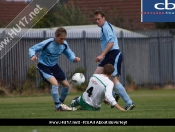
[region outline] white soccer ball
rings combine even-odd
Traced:
[[[72,80],[73,84],[77,85],[78,86],[82,85],[85,81],[85,76],[81,73],[76,73],[72,76]]]

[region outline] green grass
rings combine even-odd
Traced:
[[[19,97],[0,97],[0,118],[57,118],[55,119],[64,118],[117,118],[115,119],[127,118],[175,118],[175,89],[171,90],[141,90],[130,92],[129,91],[129,95],[136,105],[136,108],[132,111],[128,111],[122,112],[115,109],[111,109],[109,105],[102,105],[101,111],[83,111],[61,112],[54,112],[54,105],[52,99],[50,95],[41,96]],[[130,126],[132,127],[126,126],[90,126],[92,127],[84,126],[59,126],[61,127],[55,126],[52,127],[48,126],[19,126],[11,126],[9,127],[5,126],[0,127],[0,132],[33,132],[33,130],[37,130],[37,132],[52,132],[61,131],[68,132],[66,131],[75,132],[81,131],[85,132],[89,131],[102,132],[108,131],[109,132],[115,131],[136,132],[171,132],[175,131],[175,127],[155,126],[151,126],[147,127],[143,126]],[[82,93],[77,94],[69,94],[65,102],[68,106],[72,99]],[[120,99],[119,104],[124,107],[125,105],[122,99]]]
[[[149,127],[151,126],[144,127],[146,126],[140,127],[136,126],[128,127],[130,126],[125,127],[113,126],[114,127],[108,126],[89,126],[91,127],[83,126],[58,126],[60,127],[55,126],[49,127],[51,126],[41,126],[37,127],[33,126],[16,126],[14,127],[0,127],[0,132],[173,132],[175,131],[175,127]]]

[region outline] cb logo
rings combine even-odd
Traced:
[[[168,0],[165,0],[165,3],[157,3],[153,6],[158,10],[171,10],[175,9],[175,3],[168,3]],[[171,6],[170,7],[170,5],[171,5]]]

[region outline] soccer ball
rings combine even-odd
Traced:
[[[81,73],[76,73],[72,76],[72,80],[73,84],[76,84],[74,85],[79,86],[85,82],[85,76]]]

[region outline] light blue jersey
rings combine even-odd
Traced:
[[[41,52],[41,53],[38,60],[40,61],[38,62],[46,66],[55,66],[53,65],[57,64],[58,60],[58,56],[62,53],[71,61],[73,62],[76,56],[75,55],[69,47],[67,41],[64,41],[64,43],[60,45],[61,44],[57,44],[54,40],[54,38],[50,38],[50,39],[45,40],[35,45],[30,48],[29,49],[29,53],[30,57],[35,56],[37,52]],[[45,47],[46,46],[48,47]]]
[[[100,28],[102,28],[101,32],[101,36],[100,39],[102,51],[104,51],[106,49],[107,45],[109,42],[113,42],[114,44],[112,48],[111,47],[110,51],[114,49],[119,49],[118,42],[118,38],[117,40],[116,34],[111,24],[106,21],[102,27]]]

